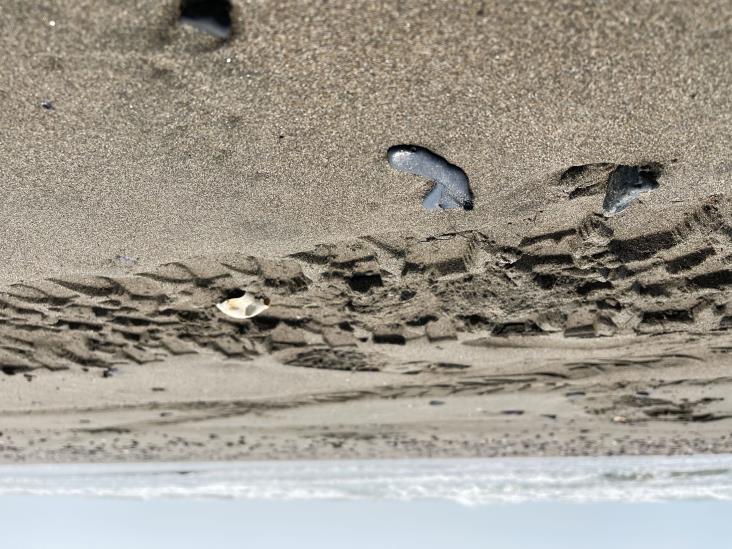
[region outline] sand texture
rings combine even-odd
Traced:
[[[235,2],[231,37],[224,42],[178,22],[176,1],[3,1],[0,5],[0,186],[0,461],[47,461],[673,453],[732,451],[732,27],[732,5],[727,2],[292,2],[270,1]],[[386,150],[405,143],[425,147],[465,172],[470,181],[473,209],[425,210],[421,204],[435,183],[390,167]],[[214,306],[241,289],[269,299],[272,307],[250,320],[229,319]],[[607,188],[622,198],[619,173],[650,177],[624,209],[608,207]]]

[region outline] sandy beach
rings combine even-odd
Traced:
[[[235,1],[230,39],[222,40],[180,23],[176,1],[3,1],[0,7],[0,184],[0,462],[662,454],[732,452],[732,8],[728,2],[434,2],[335,2]],[[427,210],[422,204],[435,183],[391,167],[386,150],[401,145],[423,146],[466,173],[473,197],[472,209]],[[625,209],[609,216],[605,199],[614,174],[628,172],[654,179]],[[244,290],[270,301],[271,307],[254,318],[239,321],[221,314],[215,304]]]

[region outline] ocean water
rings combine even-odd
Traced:
[[[478,505],[535,502],[653,502],[683,500],[732,500],[732,454],[681,457],[537,458],[412,460],[238,462],[135,464],[0,466],[0,496],[17,495],[69,496],[148,499],[157,498],[201,498],[267,500],[378,500],[387,501],[444,500],[471,506]]]
[[[476,548],[649,549],[730,548],[732,540],[732,455],[678,457],[367,461],[4,466],[0,468],[0,549],[144,549],[245,548],[397,548],[401,549]]]

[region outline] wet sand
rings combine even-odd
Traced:
[[[0,5],[0,97],[5,107],[0,122],[0,260],[0,331],[1,457],[4,461],[636,453],[728,452],[732,430],[729,365],[732,344],[731,65],[728,3],[634,2],[493,5],[489,3],[236,2],[231,39],[223,42],[176,22],[176,2],[27,2],[9,0]],[[400,143],[424,146],[466,172],[474,197],[473,210],[425,211],[421,204],[433,183],[389,167],[385,151]],[[606,181],[582,165],[603,164],[657,168],[659,184],[615,217],[602,216]],[[270,296],[273,309],[253,320],[230,322],[213,305],[238,287]]]

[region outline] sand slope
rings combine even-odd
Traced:
[[[639,231],[658,218],[679,220],[685,208],[711,194],[728,191],[730,172],[731,10],[728,3],[584,2],[498,4],[475,2],[254,2],[237,5],[233,39],[223,44],[175,21],[176,2],[151,0],[129,3],[68,0],[36,3],[8,0],[1,7],[0,97],[5,107],[0,123],[2,185],[0,251],[5,281],[72,271],[97,271],[118,254],[137,256],[146,267],[195,255],[233,251],[265,255],[295,252],[321,242],[408,228],[425,235],[488,226],[497,237],[519,240],[532,230],[547,232],[568,217],[577,223],[598,204],[590,198],[572,201],[551,183],[568,167],[597,162],[636,164],[659,162],[667,167],[659,190],[627,216],[623,225]],[[385,150],[402,142],[426,146],[466,171],[475,193],[475,210],[467,214],[433,215],[419,206],[428,183],[388,168]],[[45,99],[53,101],[53,112],[40,107]]]

